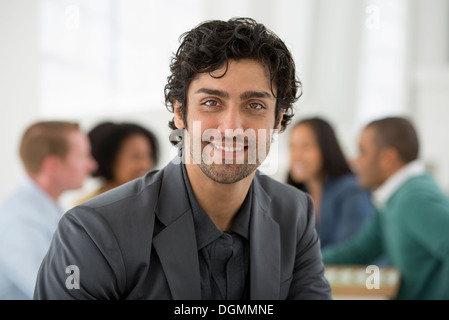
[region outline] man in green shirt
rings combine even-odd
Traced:
[[[419,144],[416,132],[411,122],[402,117],[390,117],[371,122],[362,131],[359,143],[360,154],[356,162],[359,185],[373,190],[373,200],[376,207],[376,213],[371,221],[353,238],[343,244],[323,249],[323,260],[325,264],[372,264],[385,254],[393,266],[397,268],[401,276],[399,290],[395,299],[426,300],[449,299],[449,199],[425,170],[424,166],[418,159]]]

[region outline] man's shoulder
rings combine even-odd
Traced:
[[[131,220],[140,220],[139,217],[143,218],[144,215],[148,215],[149,212],[153,212],[157,205],[160,188],[164,174],[164,169],[159,170],[153,170],[149,172],[144,176],[131,181],[113,189],[96,196],[76,206],[68,211],[64,216],[78,220],[83,220],[87,222],[98,218],[93,216],[102,216],[100,218],[115,224],[117,221],[121,221],[125,218]]]
[[[70,234],[76,230],[85,230],[80,234],[85,234],[95,242],[107,247],[114,246],[116,241],[122,248],[130,248],[143,239],[148,240],[152,236],[150,230],[154,227],[155,212],[158,204],[160,187],[162,183],[164,173],[164,169],[149,172],[144,176],[101,194],[74,207],[67,211],[59,221],[58,234]],[[75,242],[81,239],[77,233]]]
[[[261,174],[259,173],[254,177],[261,186],[271,200],[272,206],[281,209],[303,208],[305,209],[309,205],[310,197],[304,192],[295,187],[279,181],[267,175]]]
[[[416,196],[420,195],[435,194],[435,193],[442,194],[442,190],[435,180],[431,175],[427,173],[422,173],[424,174],[417,175],[410,178],[401,185],[398,189],[398,193]]]
[[[149,172],[142,177],[133,180],[115,188],[98,195],[80,204],[82,206],[98,209],[102,207],[118,205],[123,202],[133,202],[138,198],[151,196],[153,191],[159,187],[162,179],[164,169],[159,170],[153,170]]]
[[[255,177],[267,192],[271,190],[270,195],[275,197],[278,196],[285,196],[290,197],[305,196],[306,193],[299,189],[286,183],[277,180],[267,175],[258,172]]]
[[[444,204],[449,207],[449,198],[431,175],[427,173],[425,173],[410,178],[399,187],[389,200],[390,203],[395,203],[399,205],[406,203],[413,207],[413,206],[420,207],[421,205],[430,203],[437,204]]]
[[[49,196],[45,195],[43,191],[38,190],[36,186],[32,187],[31,183],[26,180],[24,180],[14,188],[3,200],[0,205],[0,220],[5,219],[11,219],[19,221],[26,219],[39,220],[45,212],[41,211],[55,207]]]
[[[293,186],[287,184],[276,180],[268,176],[258,174],[255,178],[263,190],[255,194],[260,198],[255,200],[258,204],[259,213],[264,212],[280,226],[282,236],[289,240],[292,235],[304,234],[310,225],[311,218],[313,215],[313,202],[310,196],[306,193]]]

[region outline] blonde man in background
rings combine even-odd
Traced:
[[[37,273],[42,260],[46,252],[63,211],[58,203],[58,199],[65,191],[82,187],[84,181],[96,168],[96,163],[90,155],[90,145],[87,135],[81,131],[78,123],[58,121],[43,121],[32,124],[24,133],[20,145],[20,156],[27,174],[25,178],[3,201],[0,205],[0,299],[12,299],[19,300],[32,299]]]

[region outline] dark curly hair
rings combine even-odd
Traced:
[[[221,78],[226,74],[229,59],[237,60],[249,58],[261,62],[267,66],[270,72],[272,91],[277,100],[275,118],[277,124],[280,117],[281,110],[284,112],[280,131],[284,131],[294,115],[293,104],[302,94],[301,83],[296,77],[294,61],[288,49],[282,40],[263,25],[250,18],[234,18],[227,21],[213,20],[204,22],[193,29],[181,35],[180,40],[181,44],[176,53],[172,58],[170,66],[171,75],[167,79],[167,83],[164,90],[166,107],[170,112],[174,112],[174,104],[177,100],[181,105],[181,116],[186,124],[186,113],[187,91],[190,84],[199,73],[210,73],[226,65],[226,69]],[[173,118],[168,124],[171,129],[176,130]],[[177,145],[179,141],[170,140],[173,145]],[[273,86],[278,93],[274,94]]]

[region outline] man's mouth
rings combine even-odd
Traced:
[[[226,146],[218,145],[211,143],[212,147],[218,150],[226,152],[240,152],[244,150],[245,148],[245,146],[240,146],[230,147]]]

